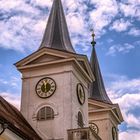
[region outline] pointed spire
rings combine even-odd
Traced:
[[[50,15],[48,21],[43,38],[42,42],[40,46],[40,48],[47,47],[56,49],[63,50],[75,53],[75,50],[73,49],[69,35],[69,34],[66,21],[62,5],[61,0],[54,0]]]
[[[107,103],[112,104],[112,103],[107,94],[105,88],[103,81],[103,80],[100,69],[97,56],[96,53],[95,47],[94,47],[96,43],[94,40],[94,36],[96,35],[92,34],[93,40],[91,43],[93,46],[91,57],[90,62],[93,73],[95,77],[95,81],[91,84],[90,89],[90,98],[100,101]]]

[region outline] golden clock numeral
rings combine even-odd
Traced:
[[[37,91],[39,95],[41,92],[40,90]]]
[[[52,88],[49,90],[52,92],[55,90]]]
[[[38,89],[37,87],[37,91],[40,91],[41,90],[40,86]]]
[[[49,92],[52,93],[55,91],[51,89]]]
[[[51,89],[55,89],[55,86],[51,86]]]
[[[47,93],[44,94],[46,98],[48,95],[48,93]]]
[[[54,85],[54,82],[49,83],[52,85]]]
[[[41,91],[39,95],[42,96],[43,96],[43,93]]]

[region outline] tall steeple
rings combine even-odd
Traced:
[[[112,104],[112,103],[107,94],[105,88],[103,80],[100,69],[97,56],[96,53],[95,46],[96,42],[94,42],[94,36],[95,36],[93,32],[92,37],[93,37],[93,41],[91,43],[93,46],[92,52],[90,60],[91,67],[94,75],[95,77],[95,81],[91,84],[90,89],[90,98],[100,101],[107,103]]]
[[[75,53],[75,50],[73,49],[69,35],[69,34],[66,21],[63,9],[61,0],[54,0],[50,15],[48,21],[43,38],[42,42],[39,49],[45,47],[52,48],[56,49],[63,50]]]

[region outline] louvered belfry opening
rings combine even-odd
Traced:
[[[78,127],[79,125],[82,129],[84,127],[83,118],[82,114],[79,110],[78,115]]]
[[[37,119],[38,121],[42,121],[54,119],[54,112],[52,108],[47,106],[42,108],[38,111],[37,115]]]

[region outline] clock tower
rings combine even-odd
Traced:
[[[89,84],[94,80],[94,76],[91,68],[87,58],[85,55],[76,54],[76,53],[72,46],[69,35],[62,5],[61,0],[54,0],[53,4],[45,31],[41,44],[38,50],[15,64],[17,68],[22,74],[22,89],[21,108],[21,112],[26,119],[31,125],[37,133],[41,136],[43,140],[68,140],[68,130],[72,129],[83,128],[88,127],[88,102]]]

